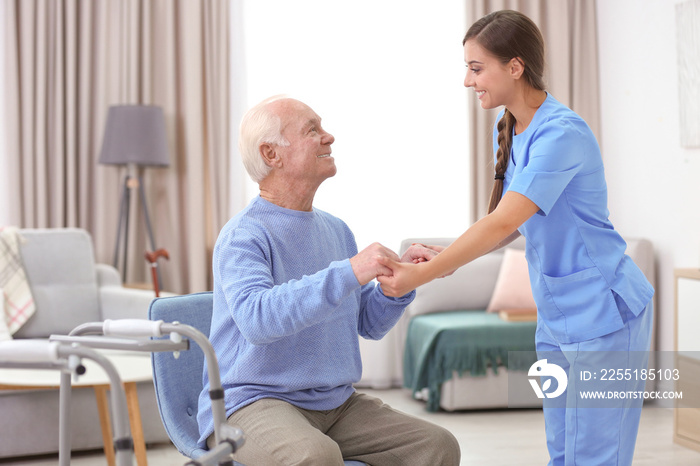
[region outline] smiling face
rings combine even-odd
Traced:
[[[464,46],[464,57],[467,69],[464,85],[468,88],[474,88],[482,108],[491,109],[511,102],[516,92],[516,78],[513,72],[514,59],[504,64],[497,58],[487,51],[474,40],[468,40]]]
[[[281,119],[281,134],[289,142],[289,146],[277,146],[276,150],[282,161],[287,178],[296,182],[307,181],[318,186],[324,180],[335,175],[337,170],[331,152],[331,145],[334,141],[333,135],[325,131],[321,125],[321,118],[309,107],[303,103],[292,99],[286,99],[279,102],[276,112]]]

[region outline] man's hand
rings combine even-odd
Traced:
[[[350,259],[350,263],[354,273],[359,283],[364,286],[379,275],[384,275],[392,273],[391,269],[379,263],[379,257],[385,257],[395,261],[399,261],[398,255],[393,251],[378,243],[374,243],[369,246]]]
[[[432,245],[427,245],[419,243],[412,243],[411,247],[409,247],[401,258],[401,262],[408,262],[416,264],[429,261],[446,248],[444,246]],[[455,272],[453,271],[438,278],[443,278]]]
[[[426,245],[419,243],[413,243],[406,251],[401,258],[401,262],[411,262],[413,263],[426,262],[430,260],[443,250],[446,249],[442,246],[430,245]]]

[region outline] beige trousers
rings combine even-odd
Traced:
[[[395,410],[377,398],[355,392],[342,406],[332,410],[322,411],[303,410],[278,399],[265,399],[259,400],[233,413],[227,423],[241,427],[246,437],[245,445],[234,456],[235,460],[248,466],[343,465],[343,459],[359,460],[373,466],[458,466],[460,461],[460,450],[457,440],[449,431],[431,423]],[[213,442],[213,434],[208,440],[210,448]]]

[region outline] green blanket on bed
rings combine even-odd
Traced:
[[[457,311],[422,315],[413,318],[409,324],[404,355],[404,387],[411,389],[414,394],[428,387],[427,410],[436,412],[439,408],[441,385],[453,377],[454,370],[460,375],[468,371],[471,376],[484,376],[489,366],[496,374],[500,365],[511,370],[527,370],[535,361],[535,336],[536,322],[511,322],[500,319],[497,313],[487,313],[483,311]],[[527,353],[513,353],[509,359],[508,351],[529,352]]]

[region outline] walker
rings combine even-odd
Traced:
[[[234,465],[230,455],[234,453],[244,444],[245,440],[242,430],[227,424],[219,368],[215,352],[207,337],[194,327],[176,322],[170,323],[140,319],[120,319],[101,322],[86,323],[77,327],[67,335],[51,335],[50,342],[75,343],[94,348],[151,352],[172,351],[176,358],[180,351],[189,349],[189,340],[183,340],[182,335],[195,341],[204,353],[210,384],[210,396],[214,421],[216,447],[212,448],[207,454],[194,460],[190,460],[186,465]],[[70,375],[61,377],[61,393],[70,392]],[[59,448],[64,451],[70,451],[70,437],[64,434]],[[157,340],[149,339],[168,336],[169,340],[161,339]],[[63,432],[69,432],[66,425]],[[68,405],[64,406],[66,413]],[[122,395],[126,404],[122,388]],[[60,411],[64,411],[63,404]]]
[[[16,369],[49,370],[61,370],[61,388],[59,398],[59,465],[64,466],[70,465],[70,438],[69,421],[70,385],[71,377],[85,374],[85,368],[82,364],[82,358],[91,359],[104,369],[110,380],[110,395],[114,421],[114,443],[116,462],[119,466],[133,465],[133,440],[131,436],[128,419],[126,397],[119,375],[111,362],[93,349],[77,345],[67,345],[47,340],[10,340],[0,342],[0,367]],[[64,380],[67,381],[67,389],[64,389]]]

